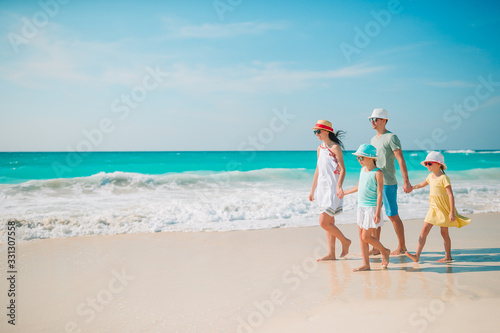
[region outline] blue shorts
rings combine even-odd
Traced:
[[[393,216],[398,215],[397,194],[397,185],[384,185],[383,190],[383,205],[385,208],[385,212],[388,217],[392,217]]]

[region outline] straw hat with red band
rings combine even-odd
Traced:
[[[333,133],[332,123],[326,120],[318,120],[314,128],[312,129],[320,129],[328,131]]]

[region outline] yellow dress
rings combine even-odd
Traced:
[[[429,201],[430,207],[425,219],[425,222],[442,227],[456,227],[460,228],[470,223],[471,219],[458,214],[457,210],[455,208],[455,216],[456,218],[454,222],[450,223],[449,215],[450,211],[450,204],[448,195],[446,189],[446,187],[451,185],[449,177],[446,175],[442,175],[434,179],[434,174],[432,173],[425,179],[430,186],[430,192]]]

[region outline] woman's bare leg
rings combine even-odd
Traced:
[[[336,239],[333,235],[326,231],[326,235],[328,244],[328,249],[329,251],[327,255],[317,260],[317,261],[336,260],[336,254],[335,249]]]
[[[337,239],[342,243],[342,252],[340,256],[341,258],[346,256],[348,254],[350,245],[351,245],[351,241],[345,237],[343,233],[334,225],[335,221],[334,217],[329,215],[326,213],[322,213],[319,218],[320,222],[320,226],[332,236]]]

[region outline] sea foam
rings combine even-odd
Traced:
[[[5,234],[6,221],[16,220],[18,237],[23,240],[103,234],[144,233],[168,231],[213,231],[244,230],[317,225],[319,213],[316,203],[308,201],[313,175],[311,170],[297,169],[263,169],[251,171],[171,173],[160,175],[118,172],[97,174],[87,177],[41,180],[32,180],[18,184],[0,184],[1,211],[0,216],[0,234]],[[454,172],[452,179],[457,207],[461,213],[500,212],[500,178],[477,181],[472,181],[486,170]],[[405,195],[400,187],[398,196],[401,218],[423,218],[428,208],[428,188]],[[337,224],[355,223],[356,195],[349,195],[344,198],[344,212],[336,217]],[[353,173],[346,179],[344,190],[357,184],[357,177]],[[494,169],[487,172],[499,174],[500,169]],[[416,178],[425,178],[426,173],[418,174]]]

